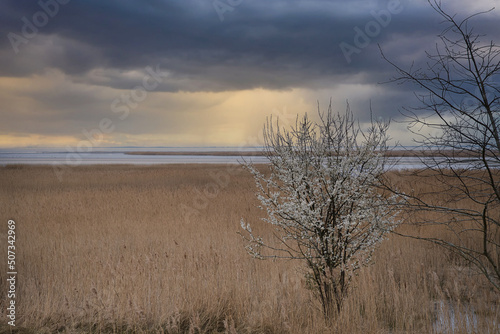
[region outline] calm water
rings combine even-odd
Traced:
[[[261,148],[217,147],[195,147],[183,148],[161,147],[104,147],[102,148],[93,148],[91,152],[86,153],[72,152],[64,148],[22,148],[0,149],[0,165],[4,166],[10,164],[59,164],[63,165],[102,164],[140,164],[144,165],[159,164],[175,164],[208,163],[215,164],[238,163],[242,161],[242,157],[238,155],[230,156],[190,155],[131,155],[126,152],[208,152],[214,152],[257,151]],[[266,157],[245,157],[244,160],[250,160],[256,163],[267,163]]]
[[[141,165],[164,164],[195,164],[199,163],[220,164],[236,164],[242,162],[243,159],[257,163],[266,163],[269,161],[263,156],[242,157],[238,155],[225,156],[205,155],[135,155],[126,154],[128,152],[150,152],[154,151],[173,152],[234,152],[257,151],[262,148],[216,147],[191,147],[187,148],[163,147],[111,147],[93,148],[91,152],[85,153],[71,152],[64,148],[39,148],[22,148],[0,149],[0,166],[12,164],[54,164],[63,165],[118,164],[136,164]],[[420,158],[404,157],[402,158],[389,158],[389,163],[390,169],[411,169],[424,167]],[[459,163],[464,167],[470,167],[470,162],[466,159]]]

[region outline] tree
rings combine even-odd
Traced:
[[[490,11],[475,14],[460,20],[446,12],[439,1],[429,1],[430,5],[444,20],[446,27],[440,35],[440,42],[433,53],[427,53],[427,63],[424,69],[411,67],[407,71],[384,57],[396,69],[398,76],[394,78],[395,82],[416,84],[424,93],[417,95],[421,103],[419,108],[406,108],[405,116],[409,118],[409,127],[417,136],[417,143],[425,150],[432,152],[433,157],[421,159],[427,167],[414,174],[421,177],[431,177],[440,189],[444,189],[441,202],[432,202],[426,199],[425,194],[398,194],[404,197],[406,209],[415,212],[433,212],[433,220],[422,214],[419,223],[442,225],[450,232],[448,237],[433,236],[429,237],[413,236],[430,241],[444,247],[473,265],[483,274],[496,289],[500,291],[500,132],[499,124],[500,108],[500,48],[492,42],[481,41],[485,37],[474,32],[470,22],[476,16]],[[422,111],[429,112],[424,117]],[[427,133],[422,130],[434,130]]]
[[[248,242],[247,251],[256,258],[282,258],[302,260],[306,266],[308,284],[320,299],[325,317],[330,318],[340,311],[352,276],[360,267],[368,264],[374,250],[384,238],[397,224],[396,215],[391,206],[395,200],[394,196],[388,197],[377,191],[376,187],[384,170],[388,123],[372,122],[368,130],[363,132],[348,108],[344,115],[334,114],[330,105],[326,114],[318,111],[321,123],[312,122],[306,115],[288,130],[280,127],[278,120],[274,126],[271,118],[264,127],[265,153],[270,162],[269,173],[263,173],[250,163],[244,165],[254,176],[262,209],[266,209],[267,217],[262,220],[275,227],[274,240],[267,240],[255,235],[250,226],[242,220],[243,236]]]

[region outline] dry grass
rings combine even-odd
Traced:
[[[250,176],[239,168],[209,165],[170,165],[149,167],[125,166],[83,166],[66,170],[63,182],[59,182],[50,167],[22,166],[0,168],[0,241],[6,245],[7,219],[15,219],[17,227],[17,264],[18,268],[17,328],[30,333],[330,333],[414,333],[447,332],[453,326],[448,321],[452,312],[455,316],[455,333],[466,333],[468,327],[479,333],[498,333],[500,314],[499,299],[480,276],[440,249],[423,242],[392,236],[377,252],[373,265],[359,272],[341,315],[331,324],[325,324],[320,306],[305,286],[299,261],[254,261],[244,252],[242,239],[237,235],[241,216],[250,222],[265,236],[272,232],[257,219],[263,214],[256,206],[254,183]],[[0,252],[0,291],[6,292],[6,247],[2,245]],[[5,315],[7,299],[2,296],[0,303],[1,313],[0,332],[9,332]],[[422,227],[404,226],[413,231]]]

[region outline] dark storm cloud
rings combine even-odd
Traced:
[[[165,84],[164,90],[219,90],[261,87],[276,89],[307,85],[355,72],[376,70],[380,65],[375,43],[389,38],[393,32],[404,33],[409,31],[408,14],[404,20],[394,16],[390,24],[359,54],[353,54],[351,64],[347,63],[338,44],[343,41],[353,44],[354,26],[362,27],[371,19],[370,10],[385,10],[384,2],[373,3],[363,10],[366,1],[337,2],[333,1],[245,1],[222,14],[225,20],[221,22],[212,1],[79,1],[75,0],[59,5],[58,12],[39,28],[35,37],[27,39],[29,43],[17,43],[18,54],[13,53],[11,32],[22,37],[23,17],[32,23],[41,16],[33,17],[43,9],[36,1],[4,1],[0,6],[2,18],[1,62],[0,73],[9,76],[23,76],[42,71],[48,67],[58,68],[69,75],[82,76],[94,68],[113,68],[121,70],[140,69],[148,65],[160,64],[176,79],[183,79],[177,86],[176,81]],[[427,28],[420,18],[413,18],[420,21],[420,26]],[[46,4],[58,2],[42,0]],[[349,9],[358,7],[356,13]],[[110,84],[119,85],[118,81]]]
[[[218,91],[248,89],[259,87],[278,90],[299,87],[314,89],[343,82],[359,73],[364,73],[364,83],[374,83],[388,79],[392,70],[381,58],[376,43],[380,43],[394,59],[414,59],[422,56],[424,49],[432,48],[435,35],[440,32],[439,17],[427,6],[415,1],[363,1],[279,0],[275,1],[253,0],[232,1],[194,0],[117,0],[101,1],[55,0],[27,1],[10,0],[1,2],[0,76],[27,76],[34,73],[42,73],[48,68],[57,68],[77,81],[118,88],[129,87],[135,83],[119,73],[134,70],[142,71],[146,66],[159,66],[170,75],[159,89],[165,91]],[[389,12],[389,3],[399,3],[397,11],[392,13],[387,24],[379,24],[380,29],[368,42],[346,58],[339,45],[344,42],[356,48],[356,27],[364,31],[369,22],[377,22],[373,13]],[[18,54],[12,48],[13,33],[22,37],[22,28],[26,21],[42,23],[43,17],[36,14],[42,11],[42,4],[56,13],[37,29],[35,36],[17,44]],[[497,17],[488,17],[480,22],[484,31],[496,34]],[[107,69],[98,76],[92,70]],[[220,2],[226,6],[215,8]]]

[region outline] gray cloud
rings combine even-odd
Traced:
[[[38,3],[9,0],[1,3],[0,10],[4,15],[1,33],[4,37],[0,45],[0,75],[21,76],[42,72],[48,67],[57,68],[68,74],[83,78],[91,70],[97,68],[114,68],[120,70],[140,69],[148,65],[160,64],[172,73],[172,82],[166,82],[162,89],[167,91],[228,90],[261,87],[273,89],[285,89],[291,87],[306,87],[329,80],[339,80],[345,75],[362,72],[374,73],[374,81],[378,80],[380,72],[390,69],[379,57],[376,43],[384,44],[395,39],[411,39],[419,35],[435,35],[438,31],[435,26],[436,16],[431,14],[428,8],[414,10],[410,1],[401,1],[401,13],[392,15],[390,22],[360,53],[352,55],[352,62],[348,64],[339,46],[343,42],[354,45],[355,27],[364,29],[367,23],[374,20],[371,12],[387,11],[387,1],[327,1],[315,0],[243,1],[231,11],[224,13],[224,22],[220,21],[211,1],[162,1],[158,0],[140,1],[71,1],[65,5],[59,5],[58,13],[26,44],[19,44],[19,52],[16,56],[7,37],[9,32],[20,33],[23,16],[33,22],[33,15],[42,10]],[[109,84],[119,87],[120,81],[109,80]],[[421,44],[413,48],[421,49]]]
[[[425,2],[401,0],[401,12],[392,15],[387,25],[379,23],[380,31],[373,34],[366,46],[358,47],[359,53],[352,53],[348,63],[339,45],[343,42],[355,47],[356,27],[364,31],[369,28],[369,23],[378,21],[373,13],[383,16],[387,12],[390,1],[292,0],[253,0],[233,1],[232,11],[224,12],[222,22],[211,0],[85,0],[40,0],[45,5],[57,3],[58,7],[50,7],[55,13],[28,38],[21,32],[26,20],[32,23],[43,18],[39,13],[44,11],[38,1],[5,0],[0,3],[0,76],[21,78],[42,75],[54,69],[63,73],[76,84],[91,85],[108,89],[129,89],[140,84],[145,67],[158,65],[169,74],[155,91],[170,92],[218,92],[262,88],[274,90],[307,89],[312,91],[349,84],[376,85],[391,78],[395,71],[380,57],[377,43],[382,46],[387,55],[399,63],[409,65],[412,60],[423,62],[425,49],[432,50],[437,35],[444,27],[439,25],[440,19]],[[53,114],[45,115],[46,133],[70,133],[76,129],[64,130],[60,124],[98,119],[103,105],[108,106],[113,97],[111,93],[101,98],[94,92],[70,92],[62,90],[54,96],[40,96],[27,92],[26,96],[38,100],[43,110],[55,110]],[[366,110],[370,102],[380,115],[390,117],[396,115],[398,107],[406,104],[414,87],[384,85],[379,92],[361,95],[355,90],[347,92],[345,98],[356,99],[359,106]],[[476,22],[478,32],[485,32],[490,39],[500,42],[497,13],[484,16]],[[2,110],[2,118],[13,123],[20,122],[28,115],[21,113],[14,115],[16,106]],[[13,33],[25,39],[17,44],[19,52],[15,53],[12,46]],[[318,99],[325,100],[327,93],[320,93]],[[151,113],[153,119],[160,116]],[[82,107],[76,107],[80,100]]]

